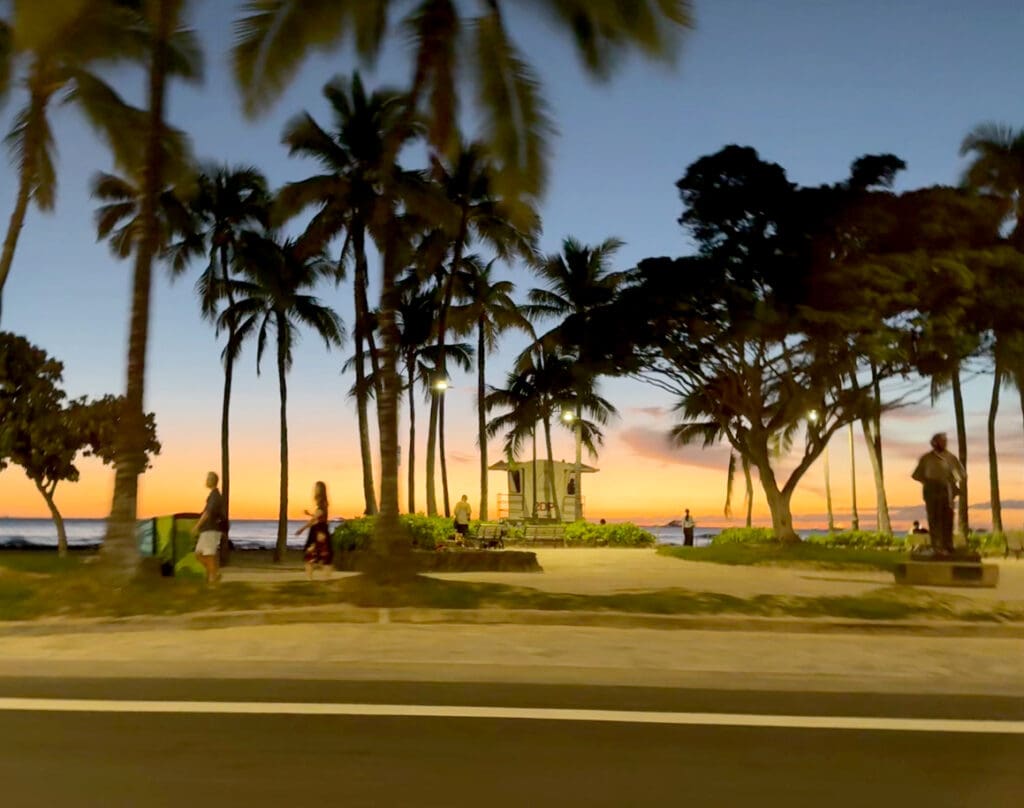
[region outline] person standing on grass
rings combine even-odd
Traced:
[[[325,579],[330,577],[330,572],[333,561],[333,549],[331,545],[331,536],[328,523],[328,500],[325,482],[317,481],[314,486],[313,494],[315,505],[314,512],[304,511],[310,519],[296,531],[296,535],[300,535],[309,528],[309,535],[304,547],[304,560],[307,578],[312,581],[314,570],[318,567],[323,567],[325,574]]]
[[[208,584],[220,581],[221,574],[219,570],[219,552],[221,540],[226,523],[226,517],[223,499],[218,487],[219,479],[218,475],[212,471],[207,474],[206,485],[209,491],[204,509],[192,530],[192,535],[197,538],[195,554],[206,570]]]
[[[454,507],[454,525],[458,541],[464,541],[467,535],[471,516],[471,507],[468,500],[468,496],[464,494],[461,499]]]
[[[684,538],[684,546],[694,546],[694,540],[695,522],[690,513],[689,509],[686,509],[682,523]]]

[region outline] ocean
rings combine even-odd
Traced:
[[[13,548],[37,548],[57,547],[56,531],[51,519],[12,519],[0,519],[0,547]],[[272,548],[276,542],[277,520],[232,520],[230,538],[238,549],[263,549]],[[102,539],[105,523],[103,519],[66,519],[65,524],[69,547],[88,547],[98,545]],[[679,545],[683,540],[681,528],[661,525],[639,525],[656,536],[659,544]],[[695,532],[695,546],[707,546],[722,528],[716,527],[703,528],[698,526]],[[294,536],[295,531],[303,524],[304,520],[289,521],[288,534],[288,546],[293,547],[302,547],[306,536]],[[798,530],[801,536],[828,531]]]

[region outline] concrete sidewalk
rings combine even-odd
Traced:
[[[1021,696],[1024,691],[1024,639],[753,632],[683,631],[528,625],[412,625],[348,623],[242,626],[197,630],[179,629],[4,637],[0,657],[0,676],[317,679],[543,683],[861,692],[956,693]]]

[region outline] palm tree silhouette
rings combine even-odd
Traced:
[[[287,546],[288,467],[287,374],[292,364],[292,349],[297,339],[300,325],[308,327],[323,339],[328,349],[342,344],[345,336],[343,325],[335,312],[309,293],[323,280],[335,277],[334,266],[323,253],[300,240],[282,239],[274,234],[241,233],[235,252],[235,271],[244,277],[230,281],[237,300],[221,314],[219,325],[225,329],[230,321],[236,322],[235,342],[228,347],[235,356],[244,341],[253,337],[257,340],[257,370],[258,374],[269,334],[273,332],[276,339],[276,360],[280,398],[280,476],[278,530],[274,561],[283,561]]]

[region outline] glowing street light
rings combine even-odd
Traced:
[[[434,381],[432,386],[433,390],[440,393],[444,393],[448,389],[449,385],[447,379],[438,379]]]

